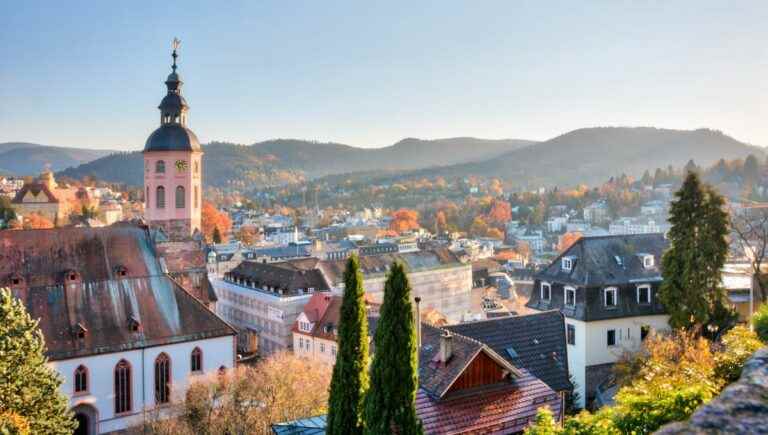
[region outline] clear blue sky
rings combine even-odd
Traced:
[[[546,139],[579,127],[606,125],[645,125],[685,129],[711,127],[753,144],[768,145],[768,1],[529,1],[290,1],[120,2],[45,1],[7,1],[0,3],[0,141],[29,141],[56,145],[138,150],[158,123],[157,106],[164,93],[163,81],[170,68],[169,46],[174,35],[182,40],[180,66],[191,111],[191,126],[202,141],[219,140],[248,143],[279,137],[334,141],[360,146],[384,146],[405,137],[435,138],[457,136]]]

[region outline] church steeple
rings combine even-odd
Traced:
[[[177,68],[178,49],[180,45],[180,40],[174,38],[172,46],[173,49],[172,54],[173,61],[172,66],[172,71],[168,76],[165,82],[167,89],[167,94],[163,99],[158,107],[161,113],[161,125],[170,124],[179,124],[186,127],[189,107],[181,93],[181,88],[183,84],[180,75],[176,72]]]

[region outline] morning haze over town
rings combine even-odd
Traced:
[[[759,1],[391,1],[75,2],[0,2],[0,336],[0,435],[157,435],[406,435],[439,434],[618,435],[768,434],[768,3]]]

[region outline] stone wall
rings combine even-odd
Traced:
[[[720,395],[707,404],[696,411],[689,421],[669,424],[655,433],[665,435],[680,434],[684,435],[703,434],[768,434],[768,347],[765,347],[755,353],[745,365],[740,379],[723,390]]]

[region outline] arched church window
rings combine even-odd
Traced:
[[[196,210],[199,206],[199,188],[198,186],[194,186],[194,207]]]
[[[86,367],[80,364],[75,371],[74,376],[74,393],[83,393],[88,391],[88,372]]]
[[[182,186],[177,186],[175,194],[175,204],[176,208],[184,208],[185,206],[185,188]]]
[[[162,160],[158,160],[155,165],[155,172],[158,173],[165,173],[165,162]]]
[[[148,208],[150,205],[150,189],[148,186],[146,189],[146,194],[145,198],[146,202],[146,207]]]
[[[168,355],[162,352],[155,361],[155,399],[157,404],[168,403],[170,399],[171,378],[170,377],[170,359]]]
[[[165,208],[165,190],[163,186],[158,186],[156,192],[156,207],[159,208]]]
[[[115,413],[118,414],[132,411],[132,407],[131,392],[132,392],[131,383],[131,368],[129,363],[125,360],[122,360],[116,365],[114,374],[115,400]]]

